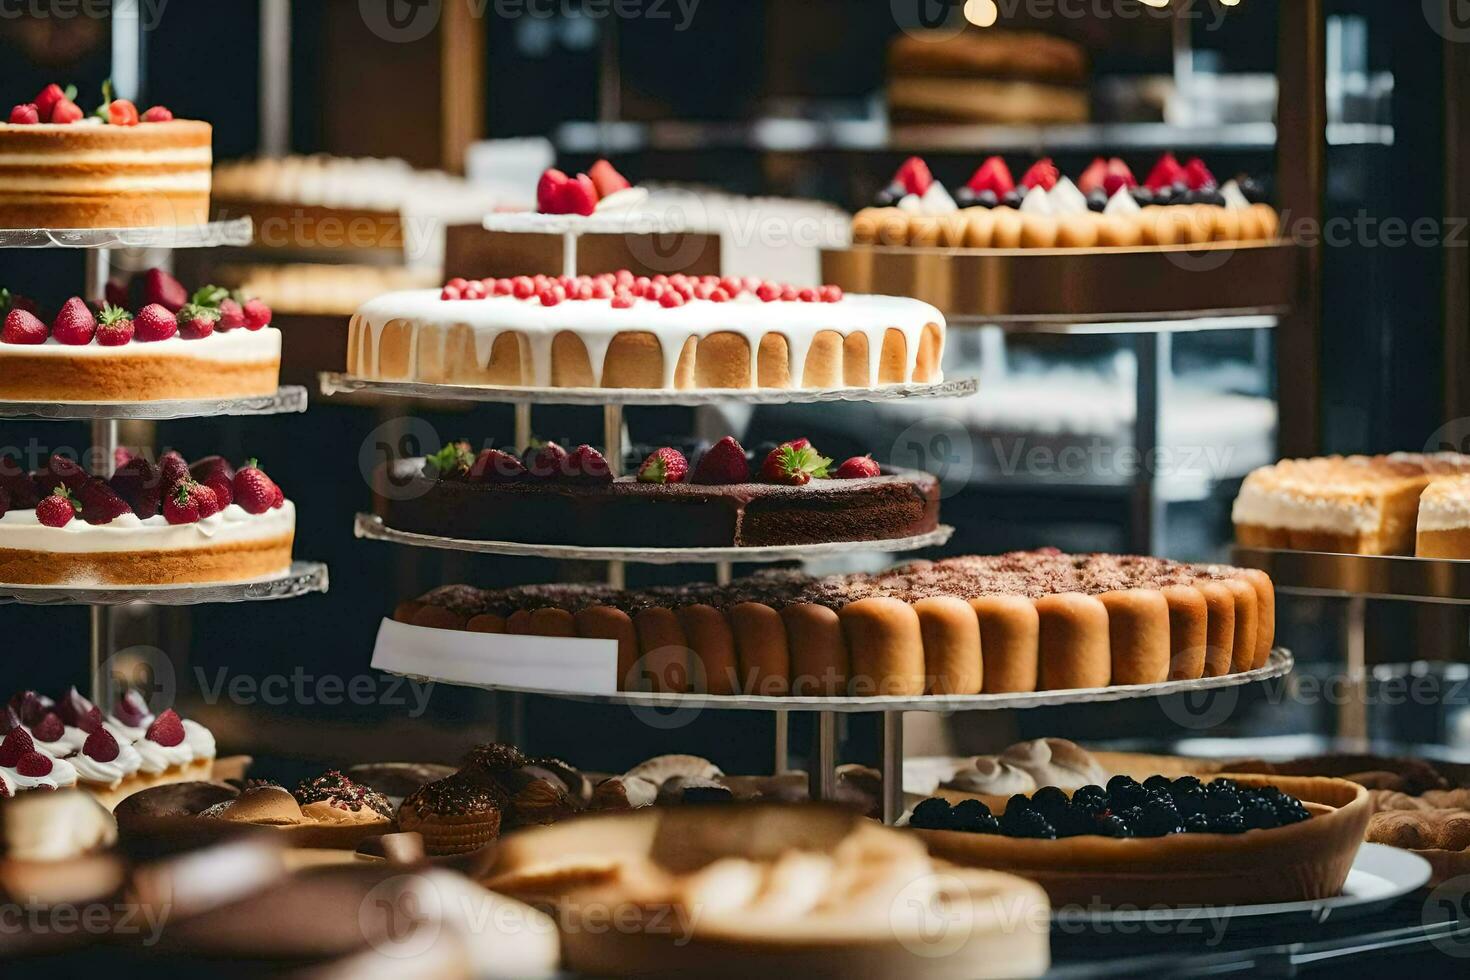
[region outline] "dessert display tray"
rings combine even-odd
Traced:
[[[254,227],[248,217],[193,226],[174,226],[131,228],[66,229],[0,229],[0,248],[62,248],[85,249],[139,248],[165,248],[176,249],[250,245]]]
[[[1332,597],[1356,597],[1454,604],[1470,604],[1470,561],[1393,556],[1370,556],[1287,550],[1236,547],[1233,551],[1233,563],[1266,571],[1281,592]]]
[[[365,393],[389,397],[521,404],[691,406],[725,403],[780,404],[835,402],[870,402],[918,398],[966,398],[979,389],[976,379],[963,379],[931,384],[906,384],[869,388],[798,389],[693,389],[687,390],[550,387],[467,386],[378,381],[357,378],[344,373],[328,372],[320,374],[322,395]]]
[[[954,527],[943,525],[927,534],[894,539],[846,541],[771,547],[686,548],[645,548],[587,547],[449,538],[397,530],[389,527],[377,515],[358,513],[354,525],[355,537],[418,547],[509,556],[551,558],[565,560],[619,561],[646,564],[709,563],[734,562],[760,563],[811,559],[816,557],[857,552],[903,552],[942,545],[953,535]]]
[[[91,402],[0,402],[0,418],[66,421],[126,420],[163,420],[204,417],[291,414],[305,412],[308,406],[308,391],[302,386],[283,386],[275,394],[242,398],[111,403]]]
[[[598,213],[588,216],[572,214],[544,214],[533,212],[515,212],[493,213],[484,218],[482,226],[486,231],[508,233],[570,235],[593,234],[669,234],[686,230],[689,223],[688,217],[674,211],[645,209],[629,209]]]
[[[134,603],[175,606],[287,599],[328,591],[329,579],[327,565],[315,562],[295,561],[286,575],[235,583],[215,584],[143,586],[33,586],[0,584],[0,604],[113,606]]]
[[[1105,249],[958,249],[878,246],[856,246],[822,251],[822,279],[851,292],[906,296],[924,300],[944,311],[949,322],[1018,323],[1053,320],[1080,322],[1283,314],[1296,304],[1300,249],[1292,242],[1257,242]]]

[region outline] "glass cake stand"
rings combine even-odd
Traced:
[[[329,583],[327,566],[321,563],[296,561],[287,574],[240,582],[149,586],[29,586],[0,584],[0,604],[113,606],[135,603],[175,606],[288,599],[327,591]]]
[[[240,398],[215,399],[167,400],[140,402],[0,402],[0,418],[63,421],[166,420],[223,416],[242,416],[304,413],[308,406],[307,389],[301,386],[282,386],[275,394]]]
[[[203,225],[120,228],[68,229],[0,229],[0,248],[50,248],[106,250],[136,248],[156,248],[173,249],[248,246],[252,241],[253,225],[249,217],[211,222]]]

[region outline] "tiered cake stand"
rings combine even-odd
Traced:
[[[178,606],[291,598],[328,590],[327,566],[314,562],[295,562],[287,575],[236,583],[157,586],[99,586],[87,587],[0,585],[0,604],[83,605],[91,608],[89,685],[94,702],[103,703],[109,691],[103,668],[112,651],[111,608],[132,603]],[[118,443],[118,422],[128,420],[150,421],[221,416],[251,416],[302,413],[307,409],[307,393],[303,387],[283,387],[273,395],[236,399],[181,400],[125,403],[67,402],[0,402],[0,419],[47,421],[87,421],[91,428],[91,443],[106,472],[98,475],[110,476]],[[174,249],[240,245],[249,243],[252,231],[248,218],[198,226],[118,229],[0,229],[0,248],[62,248],[86,250],[86,295],[102,296],[110,271],[112,249],[124,248]]]

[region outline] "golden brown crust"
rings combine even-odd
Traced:
[[[791,693],[796,696],[840,696],[847,692],[850,670],[849,655],[838,614],[826,606],[804,603],[786,607],[780,611],[787,635],[791,662]]]
[[[1223,582],[1210,581],[1197,583],[1197,587],[1206,600],[1207,608],[1207,638],[1204,661],[1203,677],[1223,676],[1231,671],[1236,632],[1236,606],[1234,594]]]
[[[1168,680],[1189,680],[1201,678],[1204,674],[1206,648],[1208,644],[1208,604],[1203,593],[1197,588],[1190,586],[1170,586],[1161,591],[1168,605],[1170,637],[1170,664]]]
[[[925,694],[971,695],[980,693],[983,679],[981,637],[977,615],[967,601],[954,597],[935,597],[920,600],[912,605],[919,619],[927,680]]]
[[[683,692],[688,690],[690,677],[689,666],[690,649],[684,631],[673,611],[663,607],[653,607],[639,611],[633,619],[638,634],[641,670],[652,691],[660,693]]]
[[[1113,684],[1130,685],[1160,683],[1168,678],[1171,652],[1171,633],[1168,601],[1161,591],[1136,589],[1106,593],[1097,597],[1107,610]]]
[[[1096,597],[1073,593],[1041,597],[1035,602],[1040,622],[1039,647],[1039,690],[1065,690],[1108,686],[1111,679],[1111,657],[1109,641],[1109,620],[1107,607]]]
[[[851,659],[851,693],[857,696],[919,696],[925,692],[925,661],[922,632],[918,615],[910,604],[891,598],[867,598],[845,605],[839,614]]]
[[[607,606],[594,606],[577,612],[576,617],[578,635],[586,638],[614,640],[618,645],[617,668],[617,680],[618,690],[628,691],[642,689],[637,683],[640,652],[637,630],[631,618],[622,610]]]
[[[91,583],[110,585],[160,585],[239,582],[280,574],[290,567],[293,535],[289,533],[278,537],[173,551],[107,552],[68,554],[0,548],[0,582],[23,585],[53,585]]]
[[[993,596],[973,599],[969,602],[977,617],[980,631],[983,666],[983,693],[989,694],[1033,692],[1037,689],[1039,677],[1039,644],[1040,622],[1035,601],[1021,596]]]
[[[101,356],[67,357],[18,354],[12,346],[0,360],[0,400],[31,401],[149,401],[175,399],[243,397],[274,394],[279,386],[280,358],[240,363],[231,363],[192,357],[131,355],[114,358]]]
[[[678,608],[677,615],[691,649],[693,657],[691,665],[695,689],[715,695],[737,694],[739,673],[734,634],[729,621],[721,611],[704,603]]]
[[[738,659],[740,686],[745,693],[760,696],[784,696],[789,693],[790,659],[785,626],[776,610],[762,603],[744,602],[731,607],[729,614]]]

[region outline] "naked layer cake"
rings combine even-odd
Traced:
[[[136,106],[104,89],[103,104],[87,118],[74,100],[75,92],[51,84],[32,101],[15,106],[0,127],[0,227],[61,229],[159,227],[205,224],[208,220],[213,128],[205,122],[175,119],[169,110],[158,105],[140,114]]]
[[[295,523],[294,505],[253,461],[237,469],[221,457],[211,455],[189,466],[177,452],[169,451],[154,459],[141,455],[128,455],[109,479],[92,476],[71,459],[55,455],[38,471],[28,474],[14,457],[0,457],[0,582],[17,585],[159,585],[239,582],[283,574],[290,570]]]
[[[649,455],[635,474],[614,479],[600,451],[585,445],[568,452],[554,443],[541,444],[519,456],[492,449],[476,455],[459,443],[430,460],[413,459],[394,462],[386,475],[393,495],[378,498],[378,511],[388,526],[400,530],[453,538],[606,547],[692,548],[755,547],[901,538],[928,533],[938,527],[939,481],[928,474],[904,470],[883,471],[869,457],[856,457],[836,466],[801,439],[772,450],[753,476],[744,449],[729,436],[706,452],[692,469],[680,451],[667,446]]]
[[[1089,116],[1088,59],[1083,47],[1071,41],[1039,32],[1004,30],[968,30],[955,34],[942,30],[905,30],[891,43],[888,59],[888,104],[894,121],[1024,123],[1055,123],[1084,122]]]
[[[530,277],[449,282],[442,291],[393,292],[364,304],[350,321],[348,371],[359,378],[436,384],[675,389],[826,388],[940,382],[946,322],[940,312],[927,304],[906,298],[844,295],[838,287],[806,288],[721,277],[635,277],[626,270],[593,277]]]
[[[814,578],[785,572],[759,574],[724,587],[703,584],[628,592],[593,586],[550,586],[494,591],[452,585],[400,605],[393,618],[417,626],[485,632],[613,639],[619,643],[619,676],[624,689],[699,690],[714,694],[895,695],[1003,693],[1092,688],[1224,675],[1264,666],[1275,639],[1275,599],[1270,578],[1258,571],[1130,556],[1066,555],[1050,549],[988,557],[972,556],[902,565],[883,573]]]
[[[1429,500],[1429,512],[1421,517],[1421,499],[1436,480],[1470,473],[1470,456],[1448,453],[1430,455],[1401,453],[1384,456],[1323,457],[1282,461],[1252,472],[1246,479],[1232,509],[1237,541],[1243,546],[1371,555],[1414,555],[1421,519],[1427,520],[1425,543],[1432,550],[1447,545],[1454,536],[1453,527],[1457,496],[1463,495],[1463,483],[1437,491]],[[1442,538],[1438,532],[1447,530],[1451,536]]]

